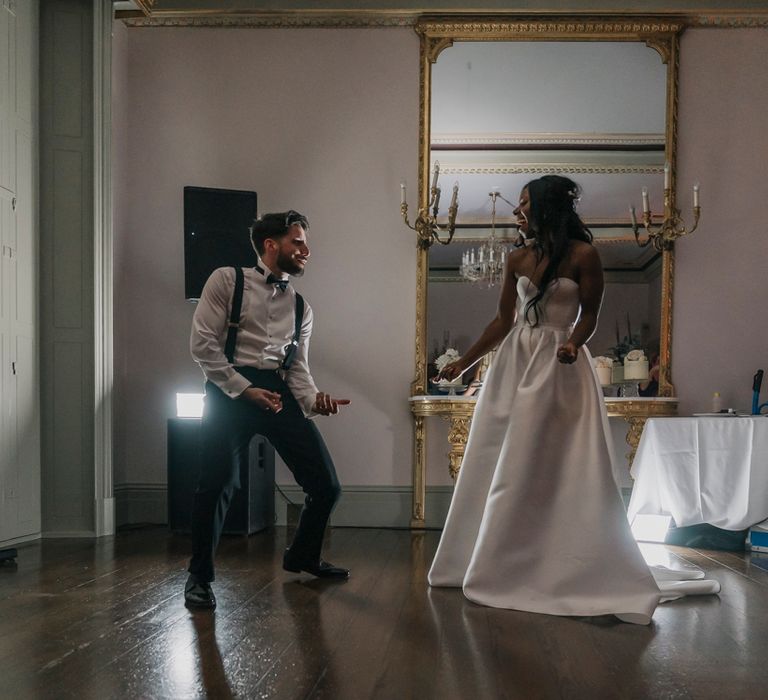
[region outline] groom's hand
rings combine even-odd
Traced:
[[[240,395],[240,399],[248,401],[258,406],[264,410],[275,413],[279,413],[283,408],[281,395],[279,393],[256,387],[249,387]]]
[[[324,415],[337,414],[340,406],[350,404],[350,400],[346,399],[336,399],[323,392],[318,392],[316,396],[316,400],[313,408],[314,412]]]

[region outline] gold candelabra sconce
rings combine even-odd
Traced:
[[[642,248],[652,244],[655,249],[660,252],[671,247],[678,238],[693,233],[698,225],[701,211],[700,202],[700,187],[698,183],[693,184],[693,224],[689,230],[680,215],[680,211],[672,203],[670,177],[670,167],[667,162],[664,167],[664,205],[665,219],[659,224],[653,225],[647,186],[642,188],[643,218],[643,225],[648,237],[642,242],[640,238],[638,224],[634,205],[629,206],[633,233],[637,244]]]
[[[426,207],[419,208],[415,221],[411,224],[408,218],[408,208],[405,183],[401,182],[401,198],[400,211],[406,225],[417,233],[419,247],[426,249],[436,242],[446,246],[451,242],[455,232],[455,225],[458,208],[458,182],[454,183],[451,202],[448,209],[448,219],[445,225],[438,224],[437,219],[441,194],[441,189],[438,183],[440,172],[440,163],[436,161],[434,165],[429,201]]]

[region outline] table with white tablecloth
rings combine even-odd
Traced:
[[[768,416],[714,417],[676,417],[648,419],[638,446],[631,472],[635,481],[628,511],[630,522],[637,514],[672,515],[677,528],[705,523],[727,530],[743,530],[768,518]]]

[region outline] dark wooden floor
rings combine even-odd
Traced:
[[[424,579],[440,533],[357,529],[333,529],[326,546],[329,560],[351,567],[353,577],[346,583],[328,583],[282,572],[279,564],[287,533],[282,529],[248,538],[225,537],[219,552],[216,614],[186,611],[182,595],[189,541],[160,529],[144,529],[96,541],[50,540],[19,547],[17,564],[0,566],[0,698],[324,698],[341,699],[390,698],[470,698],[768,698],[764,670],[768,653],[768,573],[746,555],[658,547],[660,556],[672,552],[698,565],[723,583],[722,595],[676,601],[658,608],[652,626],[641,627],[604,620],[582,620],[484,608],[467,602],[458,590],[429,590]]]

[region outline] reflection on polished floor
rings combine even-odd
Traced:
[[[0,565],[0,657],[3,697],[108,698],[435,698],[737,698],[766,697],[762,674],[768,642],[768,572],[748,555],[657,546],[658,557],[682,557],[722,582],[722,595],[679,600],[658,608],[652,626],[640,627],[602,619],[572,619],[478,607],[464,599],[458,590],[429,590],[425,577],[440,533],[365,529],[334,529],[327,540],[328,559],[352,568],[352,579],[343,583],[322,582],[303,575],[285,574],[279,566],[287,532],[282,528],[248,538],[228,537],[221,542],[216,590],[219,606],[215,614],[186,611],[182,597],[188,540],[153,527],[98,540],[49,540],[19,547],[16,566]]]

